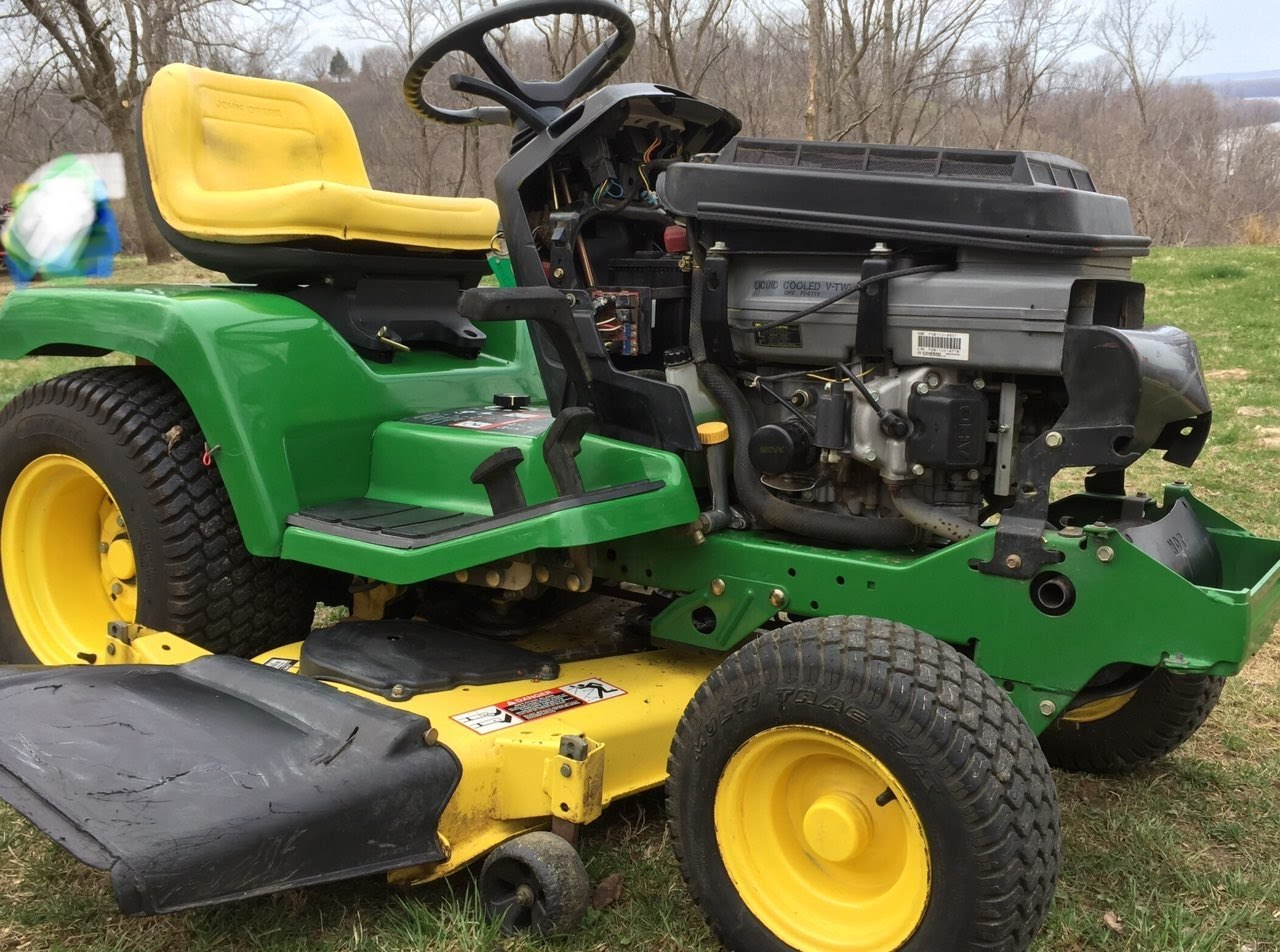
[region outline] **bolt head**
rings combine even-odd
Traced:
[[[400,684],[392,685],[391,692],[391,696],[395,698],[403,698],[406,694],[406,688]]]
[[[1078,526],[1064,526],[1059,533],[1063,538],[1079,538],[1083,537],[1084,533],[1083,529]]]
[[[495,569],[491,569],[486,572],[485,579],[486,584],[490,587],[497,587],[500,583],[502,579],[501,573]]]
[[[534,577],[538,583],[546,583],[550,577],[550,572],[547,566],[541,565],[536,565],[534,569]]]
[[[973,388],[980,391],[985,389],[986,384],[984,379],[980,378],[976,378],[972,384]]]
[[[469,578],[469,570],[459,570],[454,573],[455,580],[460,583],[466,583]]]
[[[572,771],[571,767],[567,764],[563,764],[560,768],[560,773],[563,778],[568,778],[572,775]]]
[[[104,542],[99,542],[99,552],[104,554],[108,552],[110,547],[108,543]]]
[[[438,737],[439,733],[437,729],[432,727],[423,732],[423,741],[425,745],[429,747],[434,746],[438,743]]]
[[[976,480],[980,478],[981,474],[979,470],[975,469],[971,469],[967,471],[966,476],[969,480]]]
[[[1047,716],[1052,716],[1057,712],[1056,704],[1051,700],[1046,699],[1040,702],[1039,709],[1042,715]]]
[[[870,462],[874,462],[877,458],[877,454],[873,451],[868,451],[864,457],[865,461]]]
[[[121,594],[123,590],[123,585],[119,582],[114,582],[111,586],[111,591],[112,595],[117,595]]]
[[[786,594],[783,590],[774,588],[769,595],[769,600],[772,607],[779,608],[783,607],[786,603],[787,599]]]
[[[577,592],[581,590],[582,586],[582,580],[577,574],[570,574],[566,576],[565,585],[566,589],[571,592]]]
[[[570,304],[576,304],[576,298],[574,294],[570,292],[566,292],[564,296]]]
[[[918,394],[927,394],[930,388],[927,383],[922,381],[916,384],[915,389]]]
[[[724,594],[726,588],[726,584],[724,580],[720,578],[715,578],[711,580],[709,588],[710,588],[711,594],[718,597]]]
[[[1051,448],[1057,448],[1063,445],[1064,440],[1063,435],[1056,431],[1050,431],[1045,437],[1045,444]]]
[[[1108,563],[1112,562],[1115,556],[1114,550],[1109,546],[1100,546],[1097,551],[1097,559],[1103,563]]]
[[[1004,563],[1007,568],[1012,570],[1020,568],[1022,564],[1022,559],[1020,555],[1016,554],[1009,554],[1006,558]]]
[[[1000,424],[997,428],[997,432],[1001,434],[1006,433],[1010,431],[1010,426],[1007,424]]]
[[[925,468],[921,463],[917,463],[912,466],[911,472],[916,476],[923,476],[925,472]]]
[[[106,647],[106,654],[113,656],[116,654],[116,647],[114,644],[108,643]]]

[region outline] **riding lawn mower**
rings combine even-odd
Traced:
[[[0,796],[83,862],[108,872],[124,913],[159,914],[380,872],[401,885],[436,880],[477,861],[482,902],[507,933],[570,931],[588,904],[578,833],[615,800],[665,785],[672,841],[691,894],[719,940],[735,950],[1026,950],[1041,926],[1058,877],[1060,822],[1051,767],[1109,773],[1136,769],[1166,755],[1192,734],[1280,616],[1280,542],[1253,536],[1173,481],[1159,499],[1127,488],[1125,471],[1148,452],[1190,467],[1207,441],[1212,413],[1194,341],[1175,327],[1144,327],[1144,290],[1129,268],[1147,249],[1122,198],[1101,193],[1080,163],[1042,153],[750,139],[726,110],[664,85],[603,85],[633,49],[633,22],[608,0],[515,0],[471,17],[431,42],[405,76],[408,105],[439,123],[512,125],[512,149],[488,199],[410,196],[371,189],[350,123],[332,99],[303,86],[173,64],[154,75],[137,112],[142,181],[156,224],[177,252],[233,282],[218,286],[44,287],[11,293],[0,312],[0,357],[124,354],[136,363],[78,371],[31,386],[0,413],[0,653]],[[492,31],[548,14],[595,16],[613,32],[562,79],[522,81],[484,39]],[[485,75],[452,75],[451,88],[493,104],[449,109],[423,98],[427,73],[460,52]],[[346,620],[311,630],[316,600],[349,606]],[[1055,494],[1054,476],[1084,469],[1083,492]],[[587,604],[628,606],[580,622]]]

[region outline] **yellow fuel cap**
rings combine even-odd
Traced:
[[[729,427],[723,422],[714,421],[698,424],[697,430],[700,441],[704,446],[714,445],[726,442],[729,438]]]

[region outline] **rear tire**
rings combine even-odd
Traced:
[[[859,617],[831,617],[792,624],[750,642],[715,668],[690,703],[677,730],[669,762],[668,809],[677,856],[693,897],[719,940],[728,948],[764,952],[870,952],[960,950],[1025,951],[1040,929],[1055,887],[1059,858],[1059,816],[1054,782],[1035,738],[1007,695],[985,673],[950,647],[904,625]]]
[[[95,660],[105,645],[107,622],[122,620],[177,634],[212,652],[247,655],[303,638],[311,626],[315,575],[308,566],[252,556],[244,547],[233,510],[216,467],[201,464],[205,438],[182,394],[159,370],[149,367],[104,367],[75,372],[33,385],[0,412],[0,565],[5,597],[0,599],[0,660],[21,663],[72,663]]]
[[[1040,744],[1050,764],[1065,770],[1101,774],[1123,774],[1150,764],[1166,756],[1189,739],[1205,722],[1218,702],[1226,678],[1201,675],[1178,675],[1159,667],[1138,686],[1130,697],[1117,707],[1112,703],[1093,706],[1094,711],[1107,712],[1102,716],[1094,716],[1088,706],[1067,712],[1040,735]]]

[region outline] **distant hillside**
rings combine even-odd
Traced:
[[[1224,95],[1242,98],[1280,97],[1280,70],[1244,73],[1224,73],[1190,77],[1189,81],[1204,83],[1216,89]]]

